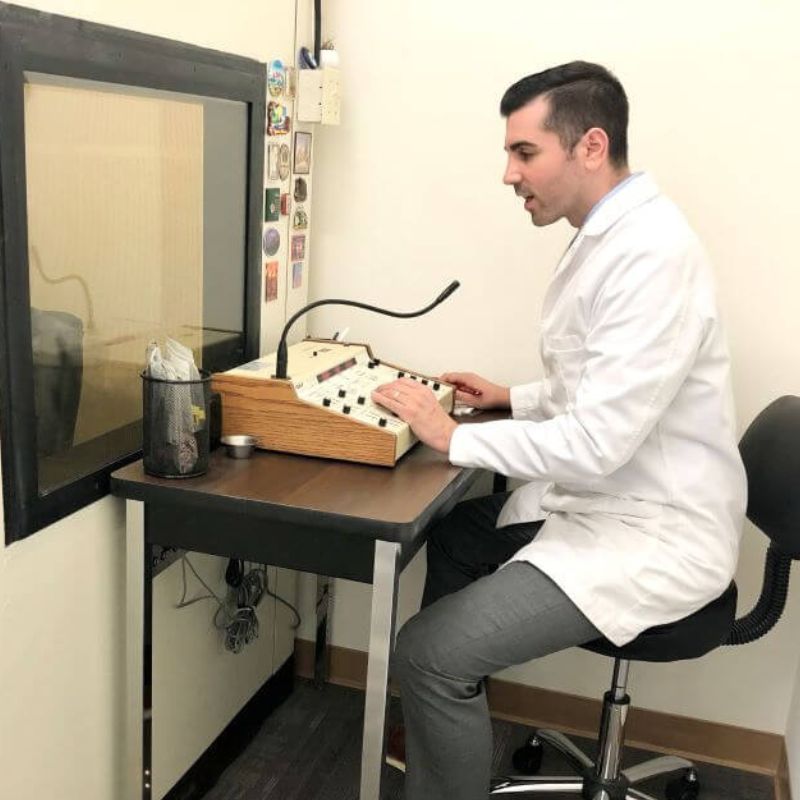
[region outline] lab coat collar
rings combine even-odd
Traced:
[[[561,292],[564,283],[573,271],[574,266],[581,263],[574,260],[586,236],[601,236],[628,212],[659,195],[660,191],[651,177],[646,173],[638,173],[611,195],[606,195],[575,236],[557,266],[549,288],[545,296],[542,317],[544,324],[548,319]]]
[[[589,218],[579,232],[579,236],[598,236],[603,234],[628,212],[656,197],[661,192],[649,174],[644,172],[635,175],[623,186],[611,196],[607,197]]]

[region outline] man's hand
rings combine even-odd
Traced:
[[[393,412],[410,426],[415,435],[424,443],[441,452],[448,453],[451,438],[457,424],[443,409],[430,388],[408,378],[402,378],[378,387],[371,395],[373,402]]]
[[[495,408],[510,409],[510,388],[493,383],[471,372],[449,372],[440,376],[441,380],[455,386],[456,390],[455,398],[457,402],[480,409],[490,409]]]

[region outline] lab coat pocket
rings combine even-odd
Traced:
[[[558,336],[550,335],[544,337],[542,343],[542,355],[550,392],[550,398],[556,409],[562,412],[572,411],[584,358],[584,352],[583,341],[579,336],[570,334]]]

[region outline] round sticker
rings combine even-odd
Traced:
[[[277,228],[267,228],[264,232],[262,242],[263,248],[265,255],[270,256],[274,255],[278,250],[280,246],[280,234]]]
[[[283,93],[285,85],[285,73],[284,66],[280,60],[275,60],[269,63],[268,70],[267,81],[269,94],[274,97],[279,97]]]
[[[290,169],[290,150],[288,144],[283,144],[280,146],[279,157],[279,175],[281,180],[284,180],[289,177]]]

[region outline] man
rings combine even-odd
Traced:
[[[718,319],[711,273],[700,245],[681,214],[645,173],[630,174],[627,163],[628,100],[619,81],[601,66],[577,61],[524,78],[509,88],[500,105],[507,122],[505,183],[513,187],[537,227],[565,218],[578,230],[554,274],[543,304],[540,347],[545,377],[538,383],[507,389],[470,373],[449,373],[442,377],[458,386],[457,399],[480,408],[509,408],[513,419],[459,426],[441,410],[428,389],[404,378],[379,388],[373,398],[408,422],[419,438],[460,465],[483,467],[526,481],[517,491],[462,503],[432,531],[428,547],[428,572],[421,611],[399,633],[392,671],[400,686],[406,729],[406,800],[486,800],[490,780],[491,730],[482,678],[504,668],[603,636],[620,646],[650,627],[687,616],[720,595],[733,577],[745,504],[745,477],[736,446],[727,354]]]

